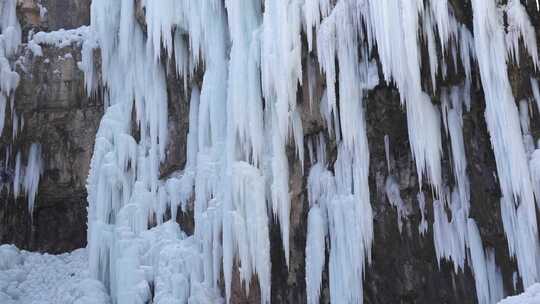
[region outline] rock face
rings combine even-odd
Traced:
[[[22,78],[16,94],[15,110],[24,120],[24,126],[12,144],[12,114],[7,113],[6,127],[0,140],[2,150],[11,145],[12,157],[18,150],[26,157],[30,143],[42,143],[44,168],[33,217],[28,214],[25,197],[14,200],[4,189],[0,206],[0,243],[14,243],[21,248],[52,252],[61,252],[84,246],[86,242],[86,181],[96,132],[103,110],[100,96],[86,97],[83,75],[76,64],[80,59],[80,48],[73,46],[64,48],[44,47],[43,57],[35,57],[23,46],[20,51],[21,58],[18,71]],[[474,278],[469,268],[456,274],[449,263],[437,263],[432,236],[433,212],[430,189],[425,189],[428,229],[425,235],[419,235],[418,227],[421,217],[417,202],[418,180],[409,145],[406,116],[401,107],[397,90],[391,86],[379,85],[368,96],[365,104],[370,155],[370,179],[371,203],[374,213],[374,239],[371,264],[367,268],[364,284],[364,303],[476,303]],[[464,112],[464,137],[468,166],[467,173],[471,183],[471,216],[477,221],[484,246],[496,249],[496,264],[501,266],[506,294],[515,292],[512,281],[515,265],[509,256],[501,220],[499,203],[500,193],[494,158],[484,116],[485,103],[481,89],[472,90],[472,106],[470,112]],[[281,245],[279,226],[273,223],[271,230],[272,284],[272,303],[305,303],[305,252],[308,204],[307,199],[307,174],[303,173],[292,146],[289,154],[291,205],[290,265],[287,269]],[[24,30],[70,28],[89,23],[90,0],[42,0],[41,4],[48,8],[46,21],[36,16],[39,11],[36,1],[24,0],[18,7]],[[182,82],[171,72],[168,78],[169,108],[169,145],[166,162],[160,167],[163,177],[184,166],[189,107]],[[300,90],[298,99],[304,130],[305,142],[326,129],[318,111],[311,111],[310,100],[319,101],[325,84],[322,75],[318,75],[314,96],[310,96],[306,87]],[[387,172],[384,138],[386,134],[390,140],[390,161],[392,173],[398,177],[400,192],[409,212],[402,233],[398,230],[396,210],[388,202],[384,188]],[[510,75],[516,100],[531,95],[527,83],[534,72],[532,66],[522,63],[519,69],[512,69]],[[233,284],[233,303],[258,303],[257,287],[252,285],[250,297],[246,297],[237,278]],[[469,1],[455,0],[453,4],[458,18],[466,24],[471,24]],[[449,151],[444,151],[443,177],[446,184],[451,185],[452,175]],[[329,303],[328,264],[323,275],[322,303]],[[540,134],[540,122],[534,118],[531,123],[532,134],[537,141]],[[540,29],[540,14],[532,9],[529,14],[535,27]],[[189,214],[181,217],[184,227],[189,232],[193,224]],[[329,142],[327,150],[332,161],[337,156],[335,143]],[[309,172],[310,166],[306,156],[303,172]],[[473,75],[473,84],[481,79],[476,71]],[[309,56],[304,49],[304,60],[309,60]],[[540,115],[534,108],[533,117]],[[194,77],[194,82],[200,82],[200,77]]]

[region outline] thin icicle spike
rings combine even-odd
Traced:
[[[41,145],[39,144],[33,143],[30,148],[28,155],[28,159],[22,185],[28,199],[28,209],[31,215],[34,209],[36,195],[38,191],[39,182],[40,178],[43,173],[42,157],[41,153],[42,153]]]
[[[402,233],[403,227],[403,220],[407,218],[409,212],[405,203],[402,199],[400,195],[400,191],[399,184],[395,177],[391,175],[389,175],[386,180],[385,187],[386,195],[389,202],[392,206],[396,208],[397,213],[397,217],[398,229],[400,233]]]
[[[418,228],[419,232],[421,235],[425,235],[428,229],[428,223],[426,217],[426,207],[425,196],[423,192],[420,192],[417,194],[417,198],[421,215],[421,220]]]

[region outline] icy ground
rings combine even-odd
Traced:
[[[110,303],[110,299],[102,283],[90,278],[87,249],[78,249],[70,253],[58,255],[43,254],[19,250],[14,245],[0,245],[0,304],[105,304]]]

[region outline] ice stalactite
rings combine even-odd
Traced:
[[[187,281],[191,288],[198,282],[208,290],[216,290],[223,263],[227,300],[230,296],[232,266],[237,256],[241,267],[241,278],[247,285],[254,274],[258,276],[264,302],[270,302],[270,259],[265,177],[262,173],[262,164],[263,106],[259,91],[260,81],[253,77],[259,74],[259,42],[253,31],[260,25],[261,9],[253,3],[251,14],[244,15],[236,1],[227,1],[227,8],[218,3],[143,2],[147,12],[148,40],[144,39],[134,16],[134,8],[131,2],[113,3],[94,1],[92,5],[92,28],[102,53],[102,80],[108,89],[109,105],[100,127],[89,179],[89,222],[90,256],[94,273],[110,283],[113,300],[119,303],[128,299],[146,299],[146,285],[153,280],[139,274],[147,262],[133,254],[141,247],[150,217],[155,213],[160,223],[167,207],[174,216],[179,205],[183,211],[194,190],[195,228],[193,254],[202,254],[202,266],[195,278]],[[174,56],[180,77],[191,78],[194,68],[203,60],[205,64],[205,72],[200,93],[194,89],[191,93],[187,164],[184,170],[164,181],[159,180],[158,164],[163,161],[166,142],[167,100],[163,70],[159,53],[162,43],[169,57]],[[137,143],[131,134],[130,115],[133,105],[141,139]],[[230,61],[227,57],[226,40],[228,36],[226,25],[227,11],[231,20],[230,34],[233,44]],[[93,77],[90,55],[81,64],[89,77]],[[182,35],[172,34],[173,26],[176,32],[188,34],[191,53],[187,53]],[[192,290],[182,298],[193,300],[201,294]],[[119,42],[109,33],[121,32]],[[243,63],[247,53],[250,60],[242,71]],[[112,267],[120,261],[124,261],[121,268]],[[126,297],[121,290],[132,290]],[[210,24],[202,23],[202,19],[214,21]],[[251,85],[245,90],[242,86],[250,81]],[[254,200],[258,208],[251,208]],[[246,18],[235,24],[239,17]],[[152,72],[147,76],[143,70]]]
[[[263,18],[260,37],[261,75],[262,93],[266,101],[267,113],[267,126],[271,140],[271,197],[271,203],[273,214],[279,221],[283,246],[287,265],[289,264],[289,241],[290,217],[289,170],[288,160],[285,148],[292,132],[301,125],[295,124],[293,120],[296,110],[296,102],[297,88],[302,79],[302,54],[301,32],[302,28],[301,1],[295,0],[271,1],[265,0]],[[293,136],[297,151],[303,151],[303,137],[299,139]],[[303,155],[299,155],[300,160],[303,160]],[[278,65],[283,69],[275,69]]]
[[[467,219],[465,216],[465,211],[462,207],[460,199],[456,191],[447,194],[443,200],[434,201],[433,206],[434,217],[433,228],[433,234],[436,256],[439,263],[444,259],[453,262],[455,273],[464,269],[466,253],[466,247]],[[451,222],[448,220],[448,216],[444,206],[448,204],[452,212]]]
[[[114,303],[142,303],[150,298],[149,282],[153,282],[155,273],[145,273],[151,261],[140,253],[145,251],[149,237],[147,232],[150,216],[161,211],[158,196],[163,194],[163,182],[159,180],[159,164],[165,157],[165,147],[167,143],[167,97],[164,72],[160,64],[155,61],[151,49],[147,49],[142,32],[136,23],[133,7],[129,5],[129,1],[93,1],[91,27],[93,37],[89,38],[100,46],[102,59],[102,81],[106,88],[107,107],[98,131],[87,186],[89,194],[88,221],[88,237],[90,266],[91,272],[108,286]],[[87,77],[87,87],[90,93],[95,84],[88,80],[94,81],[92,64],[94,43],[83,43],[83,66]],[[132,109],[136,113],[134,122],[141,135],[138,143],[132,134]],[[192,279],[191,286],[205,279],[199,274]],[[171,238],[171,243],[181,243],[180,235]],[[150,257],[160,255],[158,251],[149,253]],[[118,31],[123,32],[120,36],[113,35]],[[121,46],[130,45],[130,49]]]
[[[535,149],[534,139],[532,135],[530,130],[530,126],[529,107],[530,103],[525,100],[521,100],[519,103],[519,107],[520,123],[521,129],[523,136],[523,141],[526,153],[529,158]],[[533,187],[537,186],[536,185],[533,179]],[[531,171],[531,176],[533,168],[530,167]]]
[[[240,1],[231,0],[225,2],[228,15],[229,27],[232,43],[230,56],[227,97],[227,131],[225,171],[233,181],[224,188],[223,223],[223,261],[227,296],[230,300],[232,263],[234,257],[238,255],[240,277],[248,292],[252,276],[256,275],[259,283],[262,303],[270,303],[270,257],[269,222],[266,199],[266,181],[263,165],[266,160],[262,154],[267,153],[263,147],[264,118],[261,90],[261,80],[260,76],[261,60],[259,31],[262,21],[261,2],[252,0],[247,6]],[[289,214],[278,213],[282,229],[286,230]],[[288,244],[288,234],[283,234],[284,244]],[[272,144],[278,145],[278,149],[282,149],[280,144],[273,141]],[[272,190],[272,198],[276,194]]]
[[[306,284],[307,300],[308,304],[314,304],[319,303],[320,292],[322,281],[322,275],[326,260],[325,240],[327,233],[325,218],[319,205],[315,205],[311,207],[308,216],[308,231],[306,245]]]
[[[408,207],[401,197],[399,181],[395,176],[391,174],[390,161],[390,149],[389,138],[386,134],[384,138],[385,146],[385,153],[388,171],[388,175],[386,179],[385,186],[385,190],[388,201],[392,206],[396,208],[397,214],[398,231],[402,234],[403,224],[403,220],[406,219],[410,212],[408,209]],[[424,216],[424,209],[425,201],[423,201],[423,205],[421,206],[422,220]]]
[[[454,87],[451,89],[450,98],[451,108],[447,110],[446,117],[448,134],[450,138],[453,168],[454,178],[457,190],[458,193],[465,212],[465,217],[468,217],[470,201],[470,186],[467,174],[467,163],[462,129],[463,127],[462,111],[463,101],[461,92],[459,87]],[[442,106],[450,107],[448,104]]]
[[[43,172],[42,148],[40,144],[36,143],[32,143],[26,154],[26,166],[23,162],[23,153],[19,150],[15,157],[14,169],[12,173],[12,177],[13,197],[18,198],[23,191],[27,199],[27,204],[28,212],[32,215],[35,204],[36,196],[38,192],[39,182]]]
[[[509,55],[513,59],[519,64],[520,59],[519,56],[519,42],[522,41],[526,50],[531,58],[536,69],[538,68],[539,63],[537,46],[536,33],[527,13],[525,8],[519,0],[509,0],[506,6],[506,12],[508,23],[506,38],[507,51]]]
[[[0,16],[2,17],[0,23],[1,36],[0,40],[1,42],[0,53],[3,58],[13,55],[16,51],[18,47],[21,42],[21,28],[18,20],[16,14],[16,10],[17,0],[2,0],[0,3]]]
[[[536,108],[539,113],[540,113],[540,90],[537,78],[531,77],[530,80],[531,87],[533,95],[533,98],[536,104]]]
[[[40,178],[43,173],[42,153],[41,144],[32,144],[28,153],[28,159],[23,181],[23,188],[26,194],[28,201],[28,210],[32,215],[35,203],[35,198],[38,191],[39,182]]]
[[[474,219],[465,217],[468,212],[460,200],[460,194],[455,190],[450,194],[448,194],[446,199],[450,202],[440,201],[434,201],[434,220],[433,229],[435,249],[439,264],[443,258],[453,263],[455,274],[460,271],[464,271],[465,263],[471,268],[475,279],[476,291],[478,302],[484,304],[495,303],[504,296],[504,289],[502,285],[502,275],[500,270],[495,263],[494,254],[490,249],[485,252],[476,223]],[[449,222],[444,204],[450,204],[452,218]]]
[[[417,194],[417,198],[421,215],[421,220],[418,228],[419,232],[421,235],[425,235],[428,229],[428,223],[426,217],[426,205],[425,196],[423,192],[420,192]]]
[[[0,115],[0,135],[4,128],[6,108],[8,102],[12,105],[14,97],[13,94],[20,80],[19,74],[15,72],[10,63],[9,57],[13,55],[21,42],[21,29],[16,14],[16,0],[2,0],[0,3]]]
[[[398,228],[401,234],[403,227],[403,220],[407,218],[409,212],[405,203],[401,197],[400,192],[399,184],[395,177],[391,175],[389,175],[386,180],[385,187],[386,195],[389,202],[392,206],[396,208],[397,212],[397,218]]]
[[[0,3],[0,81],[0,97],[3,101],[2,102],[5,106],[6,100],[10,101],[14,98],[12,94],[17,87],[20,80],[18,73],[14,71],[8,58],[14,55],[21,41],[21,29],[16,14],[16,0],[2,0]],[[5,118],[3,115],[0,119],[2,122],[1,124],[3,127]]]
[[[330,297],[332,302],[349,303],[361,303],[363,299],[362,281],[365,265],[371,261],[371,245],[373,237],[372,212],[369,198],[368,177],[369,160],[363,102],[364,92],[376,86],[378,81],[375,65],[366,58],[367,54],[360,54],[355,46],[361,38],[358,31],[348,26],[354,22],[354,11],[348,2],[342,1],[337,3],[328,17],[322,21],[317,32],[317,49],[320,63],[327,80],[326,104],[321,104],[321,113],[329,124],[334,123],[330,136],[338,141],[338,151],[333,174],[327,169],[324,153],[317,153],[318,162],[311,168],[308,180],[308,191],[312,217],[321,209],[323,221],[328,223],[329,272],[330,280]],[[318,302],[318,282],[320,275],[318,271],[312,271],[324,256],[324,247],[316,241],[321,239],[322,232],[316,232],[316,228],[309,226],[308,235],[313,235],[308,246],[311,257],[318,256],[308,268],[310,301]],[[337,74],[335,64],[336,59],[341,68]],[[339,100],[336,95],[336,86],[338,77],[340,82],[337,88]],[[322,137],[319,138],[319,146],[324,147]],[[319,248],[322,252],[314,253],[313,248]],[[321,147],[317,151],[325,151]]]
[[[511,254],[517,258],[521,277],[525,286],[529,286],[538,279],[538,241],[537,223],[534,198],[527,158],[521,134],[519,114],[512,93],[507,73],[507,41],[503,27],[502,15],[494,1],[486,1],[472,0],[475,46],[478,57],[478,62],[482,84],[486,102],[486,111],[485,116],[495,156],[503,200],[501,207],[506,218],[505,231],[507,236]],[[525,39],[526,46],[536,65],[536,45],[532,46],[529,41],[530,37],[528,23],[521,20],[519,24],[511,30],[518,31]],[[519,1],[512,1],[509,19],[513,18],[512,14],[523,13]],[[516,227],[510,223],[515,215],[521,229],[516,233]],[[519,18],[528,20],[528,16],[521,14]],[[519,246],[512,245],[518,237]],[[510,42],[516,41],[517,37]]]
[[[371,45],[376,45],[385,81],[394,82],[400,93],[402,102],[406,107],[409,134],[411,149],[416,162],[417,171],[421,185],[424,173],[438,194],[442,186],[441,175],[441,159],[442,149],[440,129],[440,118],[437,110],[428,97],[422,90],[420,72],[420,55],[418,34],[419,28],[419,12],[423,11],[424,7],[421,1],[409,1],[401,5],[396,2],[386,1],[368,1],[368,11],[363,11],[365,22]],[[447,26],[448,13],[439,8],[436,21]],[[448,36],[448,30],[441,29],[442,39]],[[436,67],[432,64],[432,72]]]
[[[504,294],[501,271],[496,265],[493,251],[489,250],[485,253],[478,228],[475,221],[469,218],[467,222],[467,242],[470,252],[469,257],[470,259],[469,264],[474,274],[477,299],[479,304],[485,304],[496,303],[503,298]]]
[[[467,162],[463,134],[463,124],[462,111],[463,105],[467,105],[467,88],[455,86],[449,90],[443,89],[441,95],[443,118],[444,125],[450,140],[451,150],[451,158],[454,177],[454,189],[445,196],[443,200],[434,202],[434,240],[436,253],[439,263],[443,258],[452,262],[456,273],[464,270],[466,260],[474,275],[478,303],[495,303],[503,297],[502,276],[494,260],[494,255],[492,251],[485,252],[476,223],[469,215],[470,203],[470,186],[467,171]],[[444,207],[448,206],[451,212],[451,222]]]

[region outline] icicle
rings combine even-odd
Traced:
[[[2,135],[5,124],[5,120],[6,106],[7,102],[6,98],[3,93],[0,92],[0,136]]]
[[[43,173],[43,168],[41,152],[41,145],[39,144],[33,143],[30,148],[28,156],[28,161],[25,172],[24,176],[23,187],[28,198],[28,209],[31,215],[34,209],[36,195],[37,195],[40,177]]]
[[[423,11],[423,2],[418,0],[402,3],[383,1],[368,1],[369,11],[363,13],[368,15],[367,32],[373,32],[373,44],[376,44],[384,77],[386,82],[394,81],[400,93],[402,101],[406,106],[408,129],[412,153],[415,160],[420,183],[422,185],[422,175],[426,174],[437,194],[441,189],[441,158],[442,148],[440,132],[440,120],[435,106],[431,104],[429,97],[422,91],[420,72],[420,53],[418,39],[418,14]],[[447,33],[446,29],[442,29],[441,33]],[[445,11],[441,9],[441,14]],[[446,23],[441,19],[441,23]]]
[[[238,162],[233,165],[233,194],[232,201],[233,205],[229,212],[231,212],[232,228],[234,231],[234,247],[237,248],[240,262],[240,280],[249,286],[251,275],[257,274],[258,279],[261,290],[261,303],[270,303],[270,247],[268,222],[266,206],[264,177],[261,174],[259,170],[244,162]],[[233,244],[227,244],[228,247]]]
[[[519,107],[520,123],[523,136],[523,142],[527,156],[531,155],[535,149],[534,139],[530,132],[529,104],[526,100],[521,100],[519,103]]]
[[[474,275],[477,297],[479,304],[485,304],[496,303],[504,297],[502,275],[500,270],[495,263],[495,257],[493,251],[489,250],[485,254],[477,225],[473,219],[468,219],[467,225],[468,233],[468,246],[470,249],[470,264]]]
[[[8,58],[14,55],[21,41],[21,28],[17,19],[16,10],[17,0],[2,0],[0,7],[0,106],[4,105],[0,114],[5,113],[5,101],[16,89],[20,80],[19,74],[15,72],[10,65]],[[2,115],[1,120],[2,121],[0,131],[3,127],[4,115]]]
[[[8,57],[14,55],[18,47],[21,42],[21,28],[19,23],[17,19],[16,10],[17,0],[3,0],[0,9],[0,34],[1,32],[0,41],[0,58]]]
[[[503,279],[502,274],[500,268],[496,264],[495,255],[495,251],[492,249],[486,249],[486,261],[488,276],[490,295],[490,303],[496,303],[504,298],[504,292]]]
[[[509,0],[506,9],[508,24],[508,32],[506,38],[507,47],[509,55],[519,64],[519,40],[521,38],[527,51],[531,57],[536,70],[538,67],[538,54],[536,36],[534,28],[529,19],[529,17],[525,9],[519,0]]]
[[[390,164],[390,146],[388,134],[384,136],[385,149],[385,153],[387,165],[388,173],[390,174],[391,169]]]
[[[306,279],[307,301],[308,304],[315,304],[319,303],[320,293],[322,281],[322,274],[325,264],[325,249],[326,227],[325,219],[322,214],[321,208],[317,205],[314,205],[310,210],[308,216],[308,228],[306,244]]]
[[[353,9],[348,2],[340,1],[320,26],[317,36],[317,48],[321,67],[327,78],[327,98],[321,105],[321,113],[329,125],[334,119],[334,137],[339,142],[337,159],[334,165],[335,182],[328,182],[327,174],[313,174],[313,168],[308,183],[314,183],[314,176],[320,176],[321,186],[308,186],[311,204],[322,193],[314,190],[321,189],[327,192],[324,200],[328,216],[330,243],[330,297],[332,302],[341,303],[361,303],[363,298],[362,281],[365,261],[371,262],[371,245],[373,238],[372,212],[369,197],[368,177],[369,155],[363,105],[363,91],[374,88],[379,82],[376,65],[366,59],[357,64],[359,56],[357,45],[358,41],[357,30],[349,26],[355,23]],[[338,111],[335,85],[339,76],[339,111]],[[336,57],[340,67],[338,76],[336,74]],[[331,185],[335,185],[334,193],[327,191],[332,189]]]
[[[475,58],[474,38],[472,34],[469,30],[466,25],[462,24],[460,27],[460,57],[465,73],[467,83],[471,82],[471,74],[472,70],[471,61],[471,57]]]
[[[465,155],[465,146],[463,141],[462,124],[460,115],[455,109],[451,109],[448,113],[449,132],[451,141],[453,168],[455,180],[457,185],[457,189],[459,193],[461,203],[464,205],[465,217],[468,217],[470,194],[470,187],[468,177],[466,172],[467,166],[467,161]]]
[[[511,234],[520,239],[520,243],[531,245],[517,247],[515,254],[517,258],[520,272],[524,279],[524,286],[528,286],[538,278],[538,273],[533,265],[538,263],[527,261],[528,270],[524,269],[525,262],[524,257],[537,257],[538,247],[533,245],[538,242],[531,242],[525,238],[537,239],[537,221],[534,209],[534,199],[527,159],[522,139],[519,120],[519,115],[512,94],[507,73],[505,38],[502,28],[501,16],[494,1],[488,1],[472,0],[475,48],[478,55],[478,60],[486,102],[486,119],[495,156],[502,195],[508,200],[514,200],[520,215],[520,224],[526,227],[527,232],[518,234],[511,231],[513,229],[508,223],[504,225],[509,244],[512,242]],[[507,213],[514,214],[505,203],[505,207],[501,207]],[[533,273],[530,269],[534,269]]]
[[[442,201],[434,201],[433,206],[434,214],[433,235],[436,255],[439,265],[442,259],[446,259],[453,262],[455,272],[457,273],[459,269],[464,269],[465,257],[465,244],[466,220],[463,216],[463,212],[452,213],[452,221],[449,221]],[[452,209],[458,211],[456,207]],[[455,205],[453,201],[451,205]]]
[[[417,199],[419,204],[419,208],[421,212],[421,220],[418,228],[421,235],[425,235],[427,231],[428,227],[428,223],[426,219],[426,210],[425,205],[426,205],[424,193],[420,191],[417,195]]]
[[[447,44],[450,38],[451,30],[449,9],[447,1],[433,1],[430,6],[436,23],[437,24],[438,34],[442,48],[442,52],[445,53],[445,44]]]
[[[330,0],[306,0],[303,7],[303,11],[305,19],[305,31],[307,36],[308,46],[309,51],[311,52],[313,47],[313,26],[317,31],[321,21],[321,16],[323,20],[330,12]]]
[[[538,83],[538,80],[535,78],[531,77],[530,80],[533,97],[536,103],[538,113],[540,113],[540,91]]]
[[[385,187],[386,195],[390,204],[397,209],[397,220],[399,232],[402,233],[403,219],[406,219],[409,213],[405,204],[400,195],[399,183],[393,175],[389,175],[386,180]]]
[[[435,92],[436,86],[436,77],[438,70],[438,61],[437,52],[434,34],[433,30],[432,21],[431,10],[424,12],[423,19],[424,26],[423,28],[424,40],[426,40],[429,59],[429,63],[432,87]]]
[[[474,273],[477,297],[478,302],[481,304],[488,304],[494,302],[490,302],[490,295],[487,267],[485,259],[484,252],[478,229],[474,220],[469,219],[467,223],[468,231],[468,246],[470,247],[471,255],[471,267]]]
[[[302,81],[301,38],[300,32],[302,27],[301,8],[300,2],[292,0],[276,1],[265,0],[261,36],[261,71],[262,91],[266,101],[270,119],[272,148],[272,162],[271,166],[272,178],[271,193],[272,211],[279,221],[286,262],[289,266],[289,223],[290,219],[289,172],[287,156],[285,150],[291,125],[291,119],[296,108],[297,85]],[[302,143],[296,143],[298,148]],[[282,69],[275,69],[278,65]]]
[[[21,156],[21,152],[19,151],[16,156],[15,161],[15,169],[13,179],[13,193],[15,198],[19,197],[20,192],[20,188],[22,183],[22,180],[24,176],[22,171]]]

